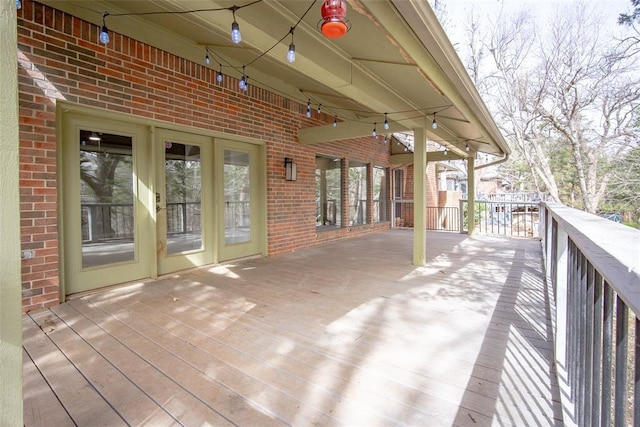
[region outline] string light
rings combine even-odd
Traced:
[[[106,25],[106,16],[109,16],[108,12],[103,12],[102,16],[103,20],[103,24],[101,28],[99,38],[100,42],[104,44],[108,44],[110,39],[107,26]]]
[[[22,4],[21,0],[16,0],[16,9],[18,10],[22,8]]]
[[[337,122],[337,116],[334,116],[333,127],[336,128],[338,123]]]
[[[384,125],[384,129],[388,130],[390,126],[388,121],[387,114],[386,112],[384,115],[385,116]]]
[[[234,44],[238,44],[241,43],[242,39],[240,29],[235,17],[235,13],[238,8],[237,6],[233,6],[231,9],[233,16],[233,20],[231,28],[231,39]]]
[[[438,128],[438,124],[436,118],[436,114],[434,111],[433,116],[432,128],[434,129],[434,130]]]
[[[469,152],[470,150],[470,148],[468,142],[466,142],[465,145],[465,151]]]
[[[320,115],[321,113],[321,104],[319,104],[317,108],[317,114]]]
[[[306,116],[307,118],[311,118],[311,108],[310,99],[307,104],[306,111]]]
[[[372,132],[372,136],[375,138],[377,138],[377,133],[376,131],[377,123],[374,123],[374,127]]]
[[[245,68],[243,65],[243,72],[242,77],[239,82],[239,86],[240,90],[245,91],[247,90],[247,78],[245,74]]]
[[[296,56],[296,50],[294,42],[294,33],[295,27],[291,27],[290,31],[291,37],[291,43],[290,43],[287,55],[287,60],[290,64],[291,63],[295,62]]]
[[[444,155],[447,156],[448,154],[448,149],[446,146],[444,150]]]
[[[287,55],[287,60],[290,64],[291,63],[295,62],[296,56],[296,52],[294,43],[292,42],[289,46],[288,52]]]
[[[222,83],[223,79],[222,66],[222,64],[219,64],[220,70],[217,72],[216,79],[218,83]]]
[[[209,56],[208,53],[207,53],[205,57],[205,61],[206,65],[209,65],[211,61]]]

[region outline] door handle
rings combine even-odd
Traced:
[[[163,209],[167,209],[166,208],[165,206],[160,206],[158,203],[156,206],[156,212],[158,212]]]

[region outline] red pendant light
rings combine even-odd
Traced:
[[[338,38],[344,36],[350,27],[350,23],[346,17],[347,10],[345,0],[325,0],[321,8],[322,20],[319,24],[320,29],[324,36],[328,38]]]

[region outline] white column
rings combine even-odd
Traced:
[[[423,266],[426,261],[426,168],[427,164],[426,141],[426,135],[425,128],[418,128],[414,130],[414,153],[413,157],[414,171],[414,233],[413,264],[417,266]]]
[[[474,171],[475,163],[475,156],[471,156],[467,158],[467,176],[468,180],[467,184],[468,216],[468,235],[474,234],[475,226],[475,170]]]
[[[22,381],[22,332],[21,309],[21,281],[19,189],[19,151],[18,98],[17,69],[17,36],[16,1],[0,1],[0,89],[0,154],[0,221],[0,297],[0,426],[23,426]]]

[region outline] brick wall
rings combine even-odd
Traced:
[[[322,242],[387,228],[388,224],[348,228],[315,234],[315,154],[322,154],[384,166],[388,166],[389,148],[381,139],[368,138],[309,146],[298,146],[296,139],[297,128],[333,122],[333,116],[313,114],[311,120],[305,117],[306,103],[299,103],[250,85],[248,92],[239,92],[237,79],[226,76],[222,84],[216,83],[214,70],[113,32],[108,46],[99,44],[97,26],[30,0],[24,0],[22,9],[18,11],[18,44],[20,119],[20,171],[22,249],[32,251],[33,258],[23,260],[23,307],[24,311],[56,305],[59,301],[58,210],[56,163],[56,101],[60,99],[83,105],[191,127],[256,138],[266,142],[268,248],[270,255],[298,249]],[[292,157],[298,166],[298,181],[284,181],[284,157]]]

